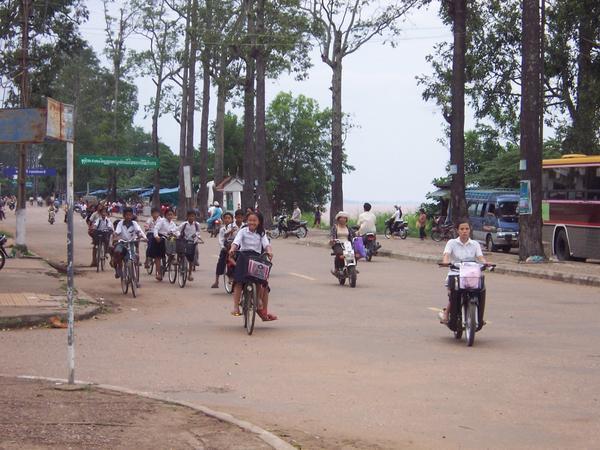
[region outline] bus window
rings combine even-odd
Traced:
[[[499,206],[499,211],[497,211],[497,215],[507,222],[518,222],[518,215],[517,210],[518,206],[518,202],[512,201],[508,202],[500,202],[498,206]]]
[[[483,203],[483,204],[480,210],[480,216],[483,218],[486,211],[486,207],[489,205],[487,203]],[[490,203],[489,208],[493,208],[494,206],[495,205],[491,204]]]
[[[479,204],[480,203],[474,202],[468,204],[468,216],[471,217],[476,217]]]

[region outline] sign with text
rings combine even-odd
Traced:
[[[129,157],[107,156],[85,155],[80,155],[78,158],[80,165],[85,166],[115,167],[128,168],[143,168],[150,169],[159,167],[159,162],[157,158],[147,157]]]
[[[47,100],[47,112],[46,135],[48,138],[62,141],[73,142],[74,140],[74,126],[73,122],[74,108],[72,105],[64,104],[48,97]]]
[[[47,168],[40,167],[36,168],[30,168],[26,169],[26,176],[56,176],[57,173],[55,168]],[[4,176],[8,177],[17,176],[18,174],[18,168],[14,167],[7,167],[3,169]]]

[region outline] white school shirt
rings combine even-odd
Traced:
[[[449,254],[451,263],[456,263],[468,260],[476,260],[477,257],[483,256],[480,244],[470,238],[464,245],[460,240],[460,238],[456,238],[448,241],[444,250],[444,254]]]
[[[161,218],[159,217],[155,220],[151,217],[146,221],[146,225],[147,233],[154,232],[155,227],[159,220],[161,220]]]
[[[239,251],[254,251],[258,253],[262,253],[263,249],[266,249],[270,244],[266,234],[261,236],[255,232],[251,232],[247,226],[239,230],[233,242],[233,244],[237,245]]]
[[[94,229],[98,231],[114,231],[114,228],[112,223],[108,218],[104,218],[100,217],[94,222]]]
[[[166,237],[170,234],[174,234],[175,236],[179,235],[177,224],[173,221],[169,222],[166,218],[161,218],[156,222],[154,230],[154,234],[155,238],[158,235]]]
[[[121,220],[117,225],[115,232],[118,238],[129,242],[134,240],[140,237],[146,237],[144,233],[139,225],[136,221],[131,221],[130,225],[126,226],[124,220]]]
[[[359,228],[358,232],[360,235],[364,235],[368,233],[376,233],[376,218],[375,214],[370,211],[365,211],[359,215],[358,224],[360,228]]]
[[[200,228],[200,224],[195,221],[191,224],[187,221],[180,224],[178,228],[179,236],[185,239],[185,240],[192,241],[196,242],[199,235]]]

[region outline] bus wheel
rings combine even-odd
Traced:
[[[557,257],[560,261],[567,261],[571,259],[570,249],[569,245],[565,231],[562,228],[558,233],[555,242],[555,253]]]
[[[491,235],[487,235],[486,240],[486,250],[488,251],[495,252],[497,249],[493,242],[492,236]]]

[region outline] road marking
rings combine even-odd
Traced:
[[[426,309],[428,309],[435,312],[442,312],[443,310],[439,308],[433,307],[429,307]]]
[[[311,281],[317,281],[317,279],[304,275],[292,272],[288,273],[288,274],[296,277]]]

